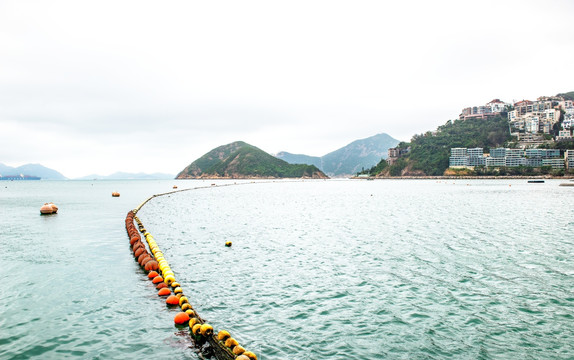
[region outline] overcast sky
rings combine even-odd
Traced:
[[[321,156],[353,141],[384,132],[406,142],[415,134],[425,132],[457,117],[463,107],[483,104],[497,97],[508,102],[574,90],[574,0],[516,1],[312,1],[108,1],[54,1],[0,0],[0,162],[12,166],[39,162],[72,178],[95,173],[105,175],[118,171],[176,173],[212,148],[241,139],[270,153],[285,151]]]

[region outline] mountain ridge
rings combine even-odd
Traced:
[[[0,174],[5,176],[8,175],[17,175],[21,174],[40,177],[43,180],[64,180],[68,179],[64,175],[57,171],[53,169],[44,166],[40,164],[27,164],[17,167],[13,167],[0,163]]]
[[[382,159],[386,159],[388,149],[397,146],[400,141],[385,133],[381,133],[370,137],[356,140],[336,150],[319,157],[300,154],[294,154],[284,151],[278,152],[275,156],[292,164],[301,164],[301,163],[313,165],[320,169],[328,176],[346,176],[353,175],[365,168],[369,168],[375,165]]]

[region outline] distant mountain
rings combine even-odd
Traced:
[[[160,179],[160,180],[167,179],[173,179],[174,175],[171,174],[159,173],[148,174],[144,173],[134,173],[116,172],[116,173],[106,176],[94,174],[75,179],[78,180],[129,180],[133,179],[137,180]]]
[[[276,154],[276,157],[285,161],[291,164],[304,164],[313,165],[320,169],[322,166],[322,162],[321,157],[305,155],[303,154],[294,154],[287,152],[283,151]]]
[[[265,152],[256,147],[241,141],[238,141],[233,143],[221,146],[212,150],[193,162],[177,175],[176,179],[207,178],[232,178],[237,179],[248,178],[328,178],[318,168],[312,165],[292,165]]]
[[[29,164],[23,165],[19,167],[11,167],[0,163],[0,174],[5,176],[8,175],[17,175],[21,174],[40,177],[43,180],[66,180],[67,178],[63,175],[57,171],[46,167],[39,164]]]
[[[387,155],[388,149],[394,147],[399,144],[399,141],[384,133],[381,133],[371,137],[354,141],[346,146],[320,157],[293,154],[286,152],[280,152],[275,156],[292,164],[300,163],[307,164],[313,164],[329,176],[340,176],[353,175],[362,170],[363,168],[368,169],[375,165],[382,159],[386,159]]]

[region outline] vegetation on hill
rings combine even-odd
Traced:
[[[566,100],[570,100],[574,101],[574,91],[573,91],[565,93],[557,94],[557,96],[560,96],[566,99]]]
[[[411,147],[410,152],[397,160],[392,166],[385,165],[383,160],[374,167],[365,172],[373,176],[382,175],[398,176],[402,175],[441,176],[449,166],[450,149],[457,147],[471,148],[476,147],[483,147],[487,152],[489,148],[502,146],[511,139],[505,114],[489,119],[474,119],[449,121],[438,128],[436,132],[428,132],[414,136],[410,143],[399,143],[399,147],[404,148]]]
[[[195,178],[299,178],[303,177],[314,178],[328,178],[318,168],[312,165],[298,164],[290,164],[244,142],[240,141],[221,146],[209,152],[192,163],[176,176],[177,179]]]

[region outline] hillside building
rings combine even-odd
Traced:
[[[499,167],[510,167],[527,166],[532,167],[551,166],[555,169],[563,169],[565,164],[565,159],[561,158],[559,149],[530,149],[494,148],[490,149],[489,156],[485,156],[483,152],[483,148],[474,148],[470,149],[464,148],[451,148],[451,155],[449,159],[449,167],[458,168],[473,168],[476,166]],[[570,152],[570,156],[574,161],[574,152]]]
[[[504,111],[510,104],[504,102],[499,99],[495,99],[482,106],[476,106],[464,108],[459,116],[459,120],[465,120],[473,118],[479,118],[484,119],[492,117]]]

